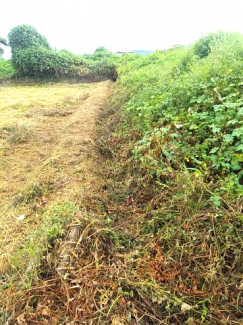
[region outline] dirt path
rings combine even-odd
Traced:
[[[110,90],[111,82],[101,82],[92,84],[68,85],[27,86],[23,87],[6,86],[0,87],[0,96],[1,100],[0,109],[0,210],[0,274],[6,274],[10,268],[15,267],[19,263],[21,268],[20,258],[24,252],[16,254],[25,242],[26,238],[40,229],[53,204],[59,205],[63,202],[74,202],[78,205],[82,205],[82,200],[86,197],[92,198],[98,190],[99,183],[102,187],[102,181],[98,172],[99,168],[99,156],[96,143],[97,138],[96,131],[96,123]]]

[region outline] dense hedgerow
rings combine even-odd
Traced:
[[[56,51],[51,48],[45,37],[41,35],[32,26],[24,25],[13,28],[9,34],[9,41],[12,51],[12,61],[17,73],[19,76],[36,77],[60,77],[64,76],[69,77],[82,77],[94,79],[101,77],[104,77],[112,79],[116,78],[115,66],[111,60],[99,60],[97,63],[96,60],[88,60],[87,58],[73,54],[66,50]]]
[[[220,39],[220,42],[211,42],[210,53],[205,58],[201,59],[194,53],[201,41],[200,40],[188,48],[183,47],[175,48],[165,52],[158,51],[150,55],[132,61],[120,67],[120,84],[126,87],[130,98],[125,107],[126,113],[136,129],[140,131],[142,136],[134,150],[135,157],[145,166],[150,169],[151,174],[159,176],[178,168],[178,164],[183,163],[190,168],[197,168],[203,173],[227,175],[231,173],[238,175],[238,179],[242,183],[243,153],[243,78],[241,73],[243,66],[243,36],[236,33],[227,34],[223,39],[222,33],[209,38]]]

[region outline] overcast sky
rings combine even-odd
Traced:
[[[91,53],[99,46],[104,46],[113,53],[123,48],[148,50],[165,49],[177,44],[186,45],[191,43],[207,32],[221,30],[231,31],[236,30],[243,32],[243,0],[115,0],[0,0],[0,36],[6,38],[11,28],[21,24],[28,24],[34,27],[47,38],[52,47],[59,49],[67,49],[76,54]],[[10,52],[6,51],[5,58],[9,57]]]

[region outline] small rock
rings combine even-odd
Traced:
[[[181,307],[181,311],[184,311],[182,312],[187,311],[188,311],[192,309],[193,307],[191,305],[184,303],[182,303]]]
[[[25,219],[25,214],[22,215],[16,218],[20,221]]]

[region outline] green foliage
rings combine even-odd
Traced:
[[[3,45],[7,46],[8,44],[7,45],[7,40],[4,38],[0,37],[0,45],[2,44]],[[1,47],[1,45],[0,48],[0,59],[1,57],[4,52],[4,51]]]
[[[216,33],[209,33],[208,35],[204,36],[203,36],[196,42],[195,43],[193,47],[194,53],[200,57],[201,58],[207,57],[211,52],[213,47],[217,46],[228,41],[231,41],[232,37],[232,33],[227,32],[223,31],[219,31]],[[237,37],[241,39],[242,42],[242,35],[238,33]],[[234,34],[233,37],[235,36]]]
[[[38,31],[34,28],[32,26],[26,25],[20,25],[15,27],[10,31],[10,32],[8,36],[9,40],[9,43],[11,47],[13,56],[14,56],[15,49],[16,50],[21,50],[34,47],[43,47],[49,49],[51,48],[48,42],[44,36],[40,35]]]
[[[15,71],[12,65],[11,60],[5,60],[0,58],[0,79],[3,78],[7,78],[12,76],[15,72]]]
[[[0,44],[2,44],[6,46],[8,45],[7,42],[8,41],[4,38],[0,37]]]
[[[167,51],[158,51],[145,57],[127,56],[119,60],[117,90],[111,101],[112,105],[110,126],[117,120],[122,121],[107,140],[106,145],[119,167],[110,167],[114,183],[111,198],[119,202],[115,211],[115,226],[126,230],[122,232],[132,239],[131,244],[137,255],[132,255],[131,251],[126,252],[126,256],[133,256],[128,266],[130,276],[129,280],[141,301],[148,301],[146,312],[148,319],[144,320],[144,324],[153,323],[154,314],[164,324],[202,324],[231,323],[240,324],[242,317],[242,299],[239,288],[240,281],[238,275],[242,273],[242,242],[243,150],[243,110],[242,91],[243,43],[242,36],[236,33],[226,34],[227,37],[210,44],[210,53],[202,59],[194,51],[194,45],[187,47],[175,47]],[[123,105],[122,115],[116,108]],[[125,211],[122,216],[117,216],[121,210]],[[227,288],[231,288],[231,295],[228,294]],[[219,312],[225,310],[224,316]],[[125,200],[127,208],[123,208]]]
[[[24,76],[34,76],[36,77],[41,76],[45,77],[52,76],[61,76],[66,75],[75,76],[75,70],[77,75],[77,68],[82,65],[82,59],[78,58],[71,54],[67,53],[63,51],[59,52],[55,52],[54,50],[38,46],[40,47],[34,47],[23,49],[15,50],[13,57],[13,61],[17,70],[19,75]]]
[[[216,174],[226,175],[232,173],[238,175],[239,180],[242,181],[243,156],[243,105],[242,97],[243,93],[243,80],[240,73],[243,67],[243,37],[237,33],[222,33],[216,34],[210,34],[211,52],[203,61],[194,53],[195,47],[183,48],[175,48],[166,52],[157,52],[128,62],[119,67],[120,77],[119,84],[125,86],[129,92],[129,100],[125,106],[125,110],[135,129],[139,130],[141,137],[134,150],[135,158],[141,163],[141,167],[149,170],[151,175],[159,177],[179,168],[179,164],[184,164],[189,168],[198,168],[204,173],[212,176]]]
[[[112,54],[113,53],[109,51],[104,47],[98,47],[91,56],[91,54],[84,54],[83,57],[84,58],[88,60],[94,61],[105,60],[114,60],[116,57],[116,55]]]
[[[73,54],[67,50],[56,51],[51,48],[45,37],[41,36],[32,26],[22,25],[12,29],[9,35],[9,41],[12,51],[12,61],[17,73],[19,76],[38,77],[60,77],[64,76],[69,77],[83,77],[91,79],[94,79],[102,77],[113,79],[116,74],[114,63],[103,59],[108,51],[104,51],[104,48],[97,49],[97,53],[92,60],[87,60],[87,58]]]
[[[99,47],[94,51],[93,56],[93,57],[95,60],[102,59],[110,57],[112,57],[113,54],[104,47]]]
[[[19,75],[23,76],[36,77],[51,77],[49,76],[58,77],[64,76],[71,77],[78,77],[93,78],[101,76],[112,78],[115,72],[115,65],[107,63],[103,61],[95,62],[87,62],[80,56],[75,55],[66,51],[62,51],[58,52],[42,47],[33,47],[23,50],[19,50],[15,51],[14,60],[16,69]]]

